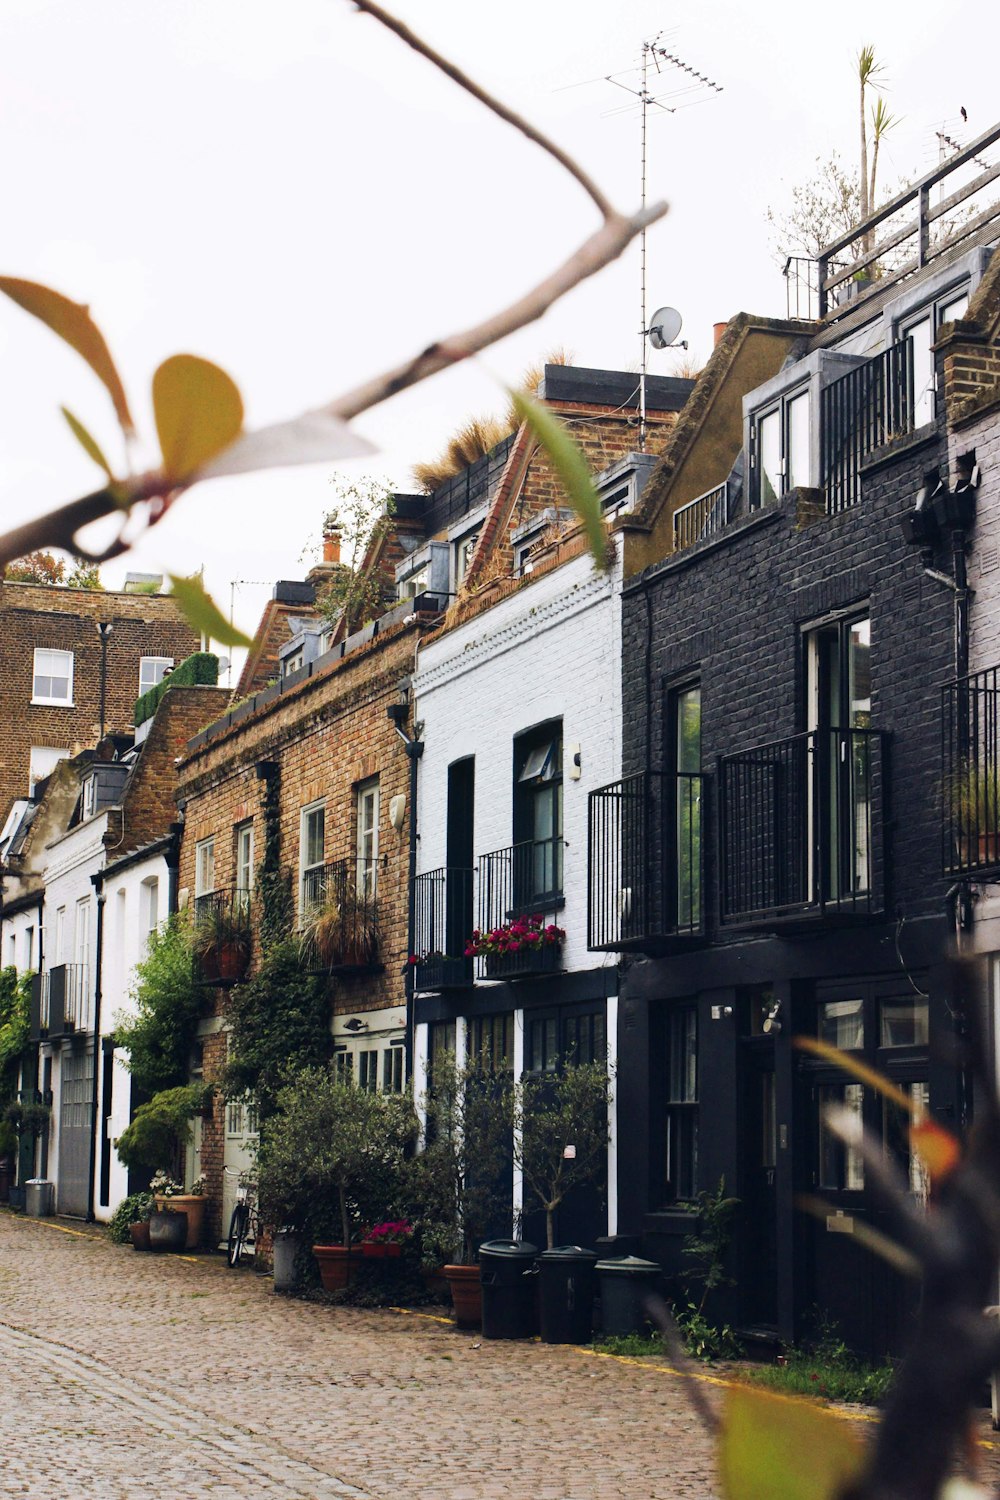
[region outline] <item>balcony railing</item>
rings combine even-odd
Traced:
[[[499,928],[520,917],[553,918],[563,904],[563,864],[564,842],[560,836],[547,839],[528,841],[482,855],[478,864],[479,901],[477,926],[484,932]],[[488,978],[515,978],[559,969],[562,949],[550,946],[538,948],[528,946],[521,951],[476,959],[479,974]]]
[[[724,925],[763,926],[784,919],[813,916],[868,917],[884,910],[885,865],[883,803],[885,784],[887,736],[877,730],[829,729],[812,731],[721,758],[719,769],[720,872],[720,917]]]
[[[201,978],[207,984],[220,987],[230,986],[245,977],[252,955],[252,890],[242,887],[223,887],[196,896],[194,902],[194,945],[196,961]]]
[[[729,523],[729,483],[727,481],[692,500],[673,513],[673,548],[675,552],[689,548],[702,539],[717,534]]]
[[[914,430],[914,385],[913,342],[905,338],[820,390],[821,472],[828,514],[836,514],[857,504],[861,498],[860,469],[869,455],[891,439]]]
[[[995,234],[1000,215],[1000,198],[994,185],[1000,174],[997,158],[1000,128],[996,126],[958,150],[867,218],[824,247],[817,258],[790,257],[785,269],[789,315],[838,319],[856,303],[901,282],[949,252],[989,240]]]
[[[474,895],[475,872],[471,869],[442,867],[416,876],[414,896],[414,989],[425,991],[435,991],[469,985],[473,982],[473,961],[463,955],[476,921]]]
[[[336,973],[370,972],[381,968],[378,896],[378,862],[350,856],[303,873],[301,892],[301,924],[307,960],[317,971]]]
[[[942,865],[946,876],[972,875],[1000,867],[1000,668],[992,668],[947,684],[943,690],[942,717]]]
[[[641,950],[669,938],[696,938],[704,932],[703,873],[704,818],[703,777],[699,774],[642,772],[594,791],[589,798],[588,897],[588,949],[599,951]]]
[[[32,978],[30,1033],[33,1040],[58,1037],[80,1033],[89,1034],[93,1021],[93,1006],[89,966],[78,963],[56,965]]]

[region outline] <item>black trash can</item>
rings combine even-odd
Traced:
[[[537,1246],[518,1240],[492,1240],[482,1243],[479,1250],[480,1273],[482,1289],[482,1332],[485,1339],[514,1339],[532,1337],[536,1328],[535,1298],[536,1281],[530,1273],[538,1253]]]
[[[662,1273],[659,1264],[632,1256],[600,1260],[596,1266],[600,1289],[603,1333],[607,1336],[624,1336],[641,1331],[648,1321],[642,1307],[644,1298],[659,1289]]]
[[[565,1245],[544,1251],[538,1258],[540,1327],[541,1341],[552,1344],[582,1344],[590,1341],[592,1333],[594,1296],[596,1283],[595,1271],[596,1253],[576,1245]]]

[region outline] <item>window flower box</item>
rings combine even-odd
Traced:
[[[556,972],[561,966],[562,945],[565,939],[565,930],[553,924],[544,925],[540,916],[521,916],[488,931],[474,931],[465,951],[466,957],[482,957],[485,961],[485,978],[490,979],[509,979]]]

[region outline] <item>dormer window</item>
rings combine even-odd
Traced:
[[[770,505],[791,489],[809,485],[811,480],[810,446],[811,440],[810,392],[808,387],[800,387],[774,401],[771,405],[753,415],[750,428],[751,464],[753,474],[752,505],[759,506]]]
[[[96,810],[97,796],[97,774],[92,774],[83,781],[83,797],[82,815],[85,820],[94,816]]]
[[[296,651],[284,659],[282,663],[282,676],[286,678],[303,667],[304,663],[304,652],[301,645]]]
[[[413,598],[427,590],[429,585],[430,565],[426,563],[398,583],[398,599],[403,600]]]
[[[473,557],[478,540],[478,530],[469,533],[455,542],[454,555],[454,587],[456,592],[461,585],[467,573]]]
[[[922,307],[906,319],[897,322],[897,337],[909,341],[912,347],[913,369],[913,427],[918,428],[934,421],[936,408],[935,395],[935,371],[932,347],[941,325],[963,317],[968,307],[969,293],[967,285],[957,289],[953,286],[947,293]]]

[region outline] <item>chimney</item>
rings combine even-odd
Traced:
[[[713,324],[713,332],[714,336],[713,343],[713,347],[718,345],[722,338],[728,326],[728,321],[718,322]]]
[[[341,559],[341,534],[336,530],[324,531],[322,550],[322,563],[327,564],[339,564]]]

